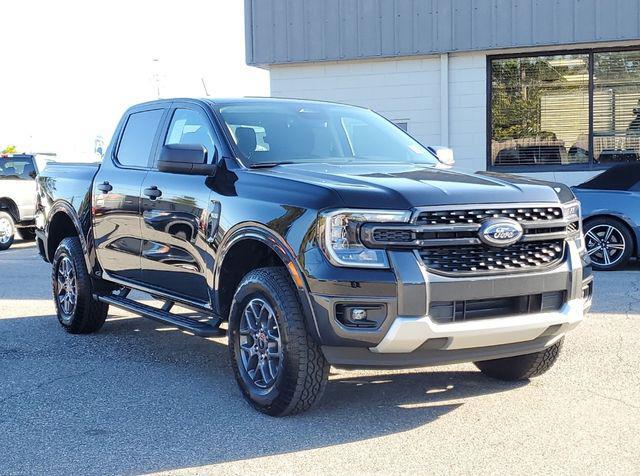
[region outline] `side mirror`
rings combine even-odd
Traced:
[[[163,146],[158,163],[158,170],[162,172],[178,174],[195,175],[212,175],[215,171],[216,165],[207,163],[208,152],[204,146],[197,144],[171,144]]]
[[[453,150],[447,147],[439,146],[430,147],[437,157],[440,162],[444,164],[452,167],[455,163]]]

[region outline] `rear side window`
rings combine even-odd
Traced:
[[[119,163],[125,166],[140,167],[147,167],[154,139],[161,119],[164,111],[161,109],[156,110],[146,111],[131,114],[127,121],[117,153],[117,159]]]

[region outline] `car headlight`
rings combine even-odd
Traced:
[[[576,241],[577,246],[580,251],[585,250],[585,241],[582,229],[581,208],[580,202],[578,200],[574,200],[563,205],[563,216],[567,223],[568,238]]]
[[[351,267],[378,268],[389,268],[386,250],[366,248],[360,240],[360,226],[365,223],[398,223],[409,222],[411,211],[363,210],[348,209],[350,210],[337,210],[325,212],[320,215],[318,235],[321,247],[329,260],[334,266]]]

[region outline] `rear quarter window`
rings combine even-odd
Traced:
[[[131,114],[127,120],[119,145],[116,156],[117,162],[124,166],[145,168],[148,167],[152,147],[164,110],[158,109],[156,110],[144,111]]]

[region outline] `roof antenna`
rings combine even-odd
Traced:
[[[209,97],[209,95],[205,81],[204,77],[201,77],[201,80],[205,93],[206,96]]]

